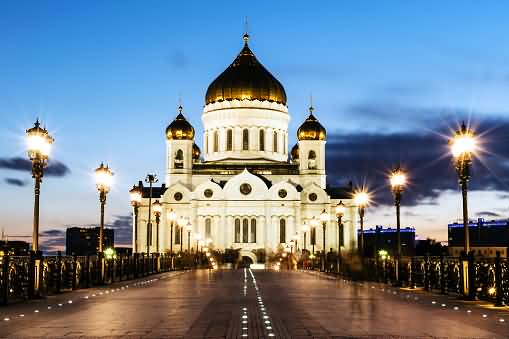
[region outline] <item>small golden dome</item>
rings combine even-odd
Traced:
[[[320,123],[313,114],[313,107],[309,107],[310,115],[298,129],[297,134],[298,140],[322,140],[322,141],[326,139],[326,131],[324,127]]]
[[[231,65],[210,84],[207,90],[205,100],[205,104],[224,101],[225,100],[255,100],[275,102],[286,105],[287,99],[285,91],[282,85],[257,59],[248,46],[248,40],[249,36],[245,33],[244,38],[245,45]]]
[[[196,143],[193,143],[192,154],[193,161],[194,160],[199,160],[201,155],[201,151],[200,149]]]
[[[182,113],[182,106],[179,106],[179,113],[173,122],[172,121],[166,130],[166,136],[168,140],[193,140],[195,132],[192,126],[185,118]]]
[[[297,142],[292,148],[291,151],[290,156],[291,154],[291,160],[299,160],[299,146]]]

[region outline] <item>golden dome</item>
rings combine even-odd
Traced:
[[[179,113],[173,122],[172,121],[166,130],[166,136],[168,140],[193,140],[195,132],[193,127],[191,125],[185,118],[182,113],[182,106],[179,106]]]
[[[292,161],[293,160],[299,160],[299,146],[297,142],[292,148],[290,153]]]
[[[205,104],[224,101],[236,100],[255,100],[275,102],[286,105],[287,99],[285,91],[282,85],[257,59],[248,46],[248,41],[249,37],[246,33],[244,36],[245,45],[231,65],[210,84],[207,90],[205,100]]]
[[[199,160],[201,155],[201,151],[200,149],[196,143],[193,143],[192,154],[193,161],[194,160]]]
[[[322,141],[326,139],[326,131],[324,127],[320,123],[313,114],[313,107],[309,107],[310,115],[299,128],[297,134],[298,140],[322,140]]]

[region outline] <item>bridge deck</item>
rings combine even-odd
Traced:
[[[509,315],[499,310],[487,310],[447,298],[439,299],[412,292],[390,290],[369,284],[361,286],[302,272],[285,272],[233,270],[229,271],[198,271],[179,274],[171,273],[149,278],[144,282],[126,282],[113,288],[83,290],[20,305],[13,305],[0,309],[0,337],[10,338],[27,337],[54,337],[191,338],[313,338],[356,337],[498,337],[503,338],[509,336]]]

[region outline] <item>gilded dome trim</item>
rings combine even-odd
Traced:
[[[298,140],[322,140],[320,141],[326,140],[326,131],[324,127],[320,123],[313,114],[310,108],[310,114],[303,124],[298,128],[297,135]]]
[[[195,133],[194,129],[190,123],[186,120],[179,108],[180,111],[176,118],[169,125],[166,130],[166,136],[168,140],[193,140]]]
[[[286,105],[287,101],[286,93],[282,85],[257,59],[246,42],[244,46],[238,55],[229,67],[218,76],[209,86],[206,93],[205,102],[206,105],[212,103],[224,101],[239,100],[256,100],[274,102],[281,104]]]

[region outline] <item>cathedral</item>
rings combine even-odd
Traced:
[[[181,105],[177,116],[166,129],[166,172],[163,184],[150,188],[140,181],[139,186],[143,193],[138,215],[137,229],[133,229],[133,246],[137,252],[176,252],[195,247],[198,239],[205,242],[209,247],[220,250],[231,248],[240,250],[241,256],[254,263],[258,261],[256,253],[264,252],[267,256],[290,247],[298,253],[303,249],[319,251],[323,249],[323,233],[325,229],[325,250],[336,249],[341,241],[343,251],[355,247],[357,242],[355,229],[357,214],[352,198],[352,187],[334,187],[327,185],[325,159],[326,131],[313,112],[313,106],[309,107],[309,114],[297,130],[297,144],[288,148],[288,127],[290,116],[287,105],[287,97],[284,87],[259,61],[249,47],[249,36],[245,33],[243,47],[235,59],[209,86],[206,92],[202,117],[203,131],[203,144],[201,148],[195,143],[195,129],[185,117]],[[149,202],[160,202],[161,214],[158,228],[153,215],[154,209],[150,209],[152,226],[148,229]],[[342,229],[338,227],[335,208],[341,201],[345,206]]]

